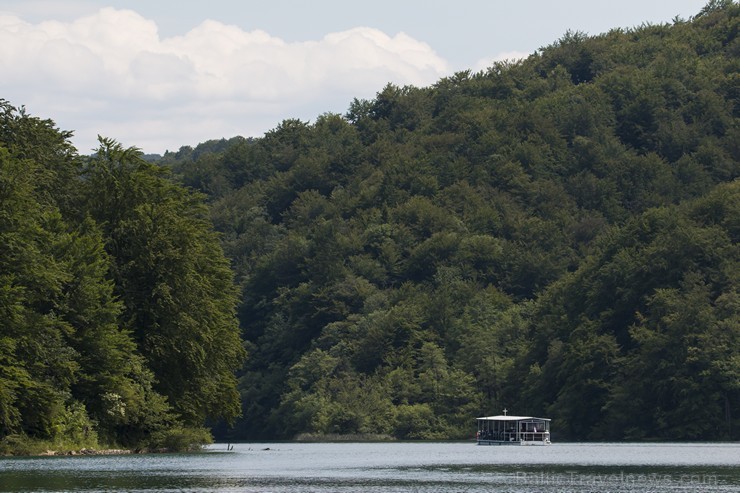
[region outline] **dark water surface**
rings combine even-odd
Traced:
[[[472,443],[416,442],[412,443],[301,443],[237,444],[227,453],[225,444],[214,445],[204,453],[179,455],[148,455],[0,458],[0,492],[107,492],[112,491],[145,492],[475,492],[501,491],[520,492],[540,491],[545,492],[740,492],[740,444],[590,444],[558,443],[545,447],[499,446],[477,446]]]

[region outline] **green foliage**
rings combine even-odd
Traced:
[[[0,456],[13,455],[23,456],[38,455],[44,453],[53,448],[50,442],[42,440],[30,438],[28,436],[19,434],[10,434],[3,437],[0,441]]]
[[[52,439],[52,444],[55,449],[67,450],[85,448],[96,448],[98,444],[97,437],[94,424],[89,417],[83,404],[79,402],[73,402],[67,406],[66,405],[63,411],[55,416],[51,426],[54,432]]]
[[[212,443],[212,437],[210,431],[204,428],[179,428],[171,428],[161,432],[153,434],[149,439],[149,447],[154,450],[164,449],[170,452],[193,452],[201,450],[206,445]]]
[[[133,328],[133,336],[154,375],[156,390],[167,397],[177,414],[189,425],[198,425],[207,417],[232,419],[239,414],[234,370],[239,367],[244,356],[233,307],[236,302],[232,274],[215,235],[205,217],[206,211],[199,197],[166,180],[161,169],[142,160],[139,152],[134,149],[124,149],[113,141],[101,139],[101,147],[85,168],[85,192],[89,215],[102,225],[107,241],[106,249],[113,262],[112,272],[117,294],[123,305],[123,316]]]
[[[523,361],[542,370],[526,383],[541,392],[540,406],[546,408],[570,436],[604,439],[631,439],[647,437],[670,439],[731,439],[738,422],[733,412],[740,397],[736,384],[738,327],[736,306],[739,252],[731,229],[722,226],[739,201],[737,182],[719,187],[707,197],[675,207],[647,211],[603,238],[594,254],[573,275],[554,285],[540,300],[530,331],[541,343],[534,345]],[[697,212],[721,201],[726,204],[710,216]]]
[[[208,224],[200,198],[165,180],[159,171],[144,167],[136,151],[124,150],[109,141],[101,152],[121,163],[133,162],[137,169],[111,166],[96,176],[94,162],[84,165],[68,141],[70,133],[58,131],[50,120],[38,120],[0,100],[0,342],[0,434],[3,450],[14,453],[35,452],[47,449],[97,448],[98,443],[138,447],[153,435],[164,436],[184,422],[201,426],[207,417],[233,417],[239,413],[234,370],[240,366],[243,355],[234,314],[235,292],[229,267]],[[173,345],[159,348],[155,357],[147,352],[144,322],[133,313],[159,313],[150,304],[170,310],[157,315],[173,320],[179,333]],[[178,360],[192,388],[167,395],[169,378],[157,365]],[[165,196],[179,208],[156,217],[159,211],[146,202]],[[140,281],[157,268],[163,273],[153,286]],[[199,357],[188,360],[180,355],[189,347]],[[121,254],[131,251],[133,244],[139,257],[120,258]],[[172,226],[156,233],[153,219],[162,219],[156,226]],[[164,293],[165,302],[156,300],[151,292]],[[186,439],[192,444],[200,435]]]
[[[191,185],[197,169],[212,169],[211,181],[226,180],[228,188],[195,185],[210,195],[211,213],[242,289],[239,316],[250,357],[239,376],[244,415],[232,436],[247,438],[290,438],[299,434],[386,433],[405,438],[469,437],[474,415],[505,407],[521,413],[551,415],[560,434],[580,439],[661,438],[719,438],[737,435],[737,393],[731,385],[737,357],[732,329],[719,335],[713,327],[730,327],[737,316],[731,290],[737,235],[728,185],[738,178],[736,79],[738,6],[732,2],[713,2],[692,20],[610,32],[593,38],[573,31],[521,62],[499,63],[480,73],[460,72],[427,88],[386,86],[371,100],[354,100],[345,116],[321,115],[313,124],[288,119],[262,138],[231,143],[204,158],[172,159],[168,164]],[[699,427],[686,421],[701,400],[706,402],[705,423]],[[650,372],[676,383],[659,392],[644,376]],[[721,342],[703,356],[695,354],[712,337]],[[697,388],[693,397],[684,399],[681,388]],[[670,333],[663,338],[648,337],[656,331]],[[669,353],[676,364],[661,362]],[[677,313],[691,305],[695,312]]]

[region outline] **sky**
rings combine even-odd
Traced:
[[[523,58],[555,41],[569,30],[595,35],[617,28],[632,28],[644,23],[659,24],[694,17],[709,0],[309,0],[0,0],[0,97],[40,118],[51,118],[60,129],[74,131],[73,142],[81,154],[90,153],[97,145],[97,135],[113,138],[126,147],[135,146],[148,153],[161,153],[213,139],[237,136],[258,137],[291,117],[310,122],[323,113],[345,113],[353,99],[372,99],[386,84],[426,86],[462,70],[484,70],[495,60]]]

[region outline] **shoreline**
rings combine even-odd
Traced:
[[[158,454],[175,453],[173,450],[165,448],[155,449],[144,448],[140,449],[103,449],[83,448],[76,450],[47,450],[39,453],[27,455],[16,455],[12,454],[8,455],[20,457],[24,456],[47,457],[78,456],[100,456],[123,455],[135,455]]]
[[[84,456],[107,455],[128,455],[136,453],[144,453],[129,449],[97,449],[85,448],[77,450],[49,450],[33,455],[38,456]]]

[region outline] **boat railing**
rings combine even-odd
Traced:
[[[550,433],[546,431],[539,431],[535,432],[531,431],[521,431],[518,433],[514,431],[502,431],[500,432],[483,432],[478,435],[478,440],[483,440],[503,442],[515,442],[519,441],[532,442],[542,442],[550,439]]]
[[[519,432],[511,431],[509,432],[485,432],[479,433],[478,438],[479,441],[497,441],[510,442],[523,441],[527,442],[538,441],[549,441],[550,432]]]
[[[514,431],[506,432],[486,431],[488,430],[479,432],[478,438],[481,440],[494,441],[514,441],[518,440],[517,433]]]
[[[520,432],[519,437],[520,435],[520,440],[527,441],[545,441],[549,440],[549,432]]]

